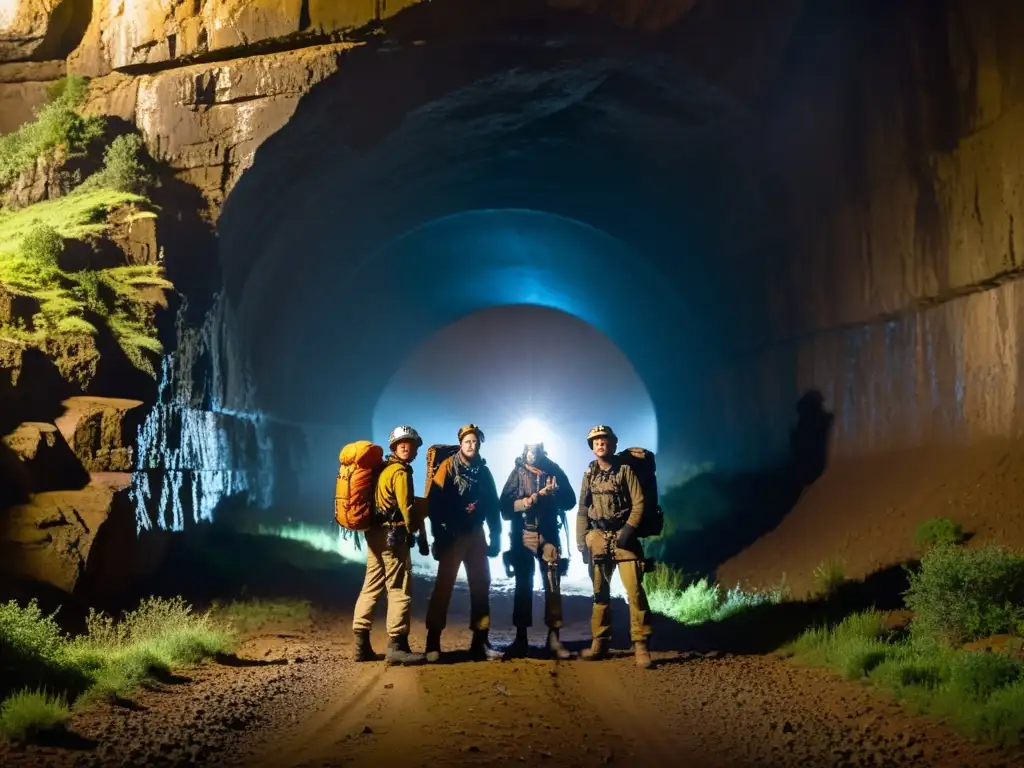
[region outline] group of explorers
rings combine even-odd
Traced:
[[[636,447],[616,454],[618,438],[612,429],[601,424],[591,429],[586,438],[595,458],[585,470],[578,500],[562,469],[546,454],[542,443],[525,445],[499,495],[492,473],[479,453],[485,434],[476,424],[459,428],[457,446],[432,445],[427,453],[428,477],[424,497],[414,496],[412,464],[424,442],[412,426],[397,426],[389,436],[389,455],[368,441],[350,444],[342,451],[335,503],[335,519],[343,528],[364,533],[367,552],[365,579],[354,610],[355,661],[381,660],[370,644],[372,614],[377,601],[387,593],[387,663],[406,665],[440,661],[441,638],[459,568],[465,566],[470,598],[471,657],[476,661],[521,657],[530,651],[526,632],[532,623],[533,579],[539,565],[544,587],[548,653],[560,660],[575,658],[559,638],[563,621],[560,582],[570,563],[561,550],[560,527],[567,530],[566,511],[576,507],[575,544],[590,571],[594,592],[591,645],[579,655],[584,661],[607,658],[611,633],[610,581],[618,569],[628,600],[631,636],[637,667],[650,668],[650,613],[642,575],[654,562],[644,557],[641,538],[660,533],[661,515],[654,478],[654,454]],[[506,572],[515,578],[513,621],[517,631],[515,641],[501,653],[490,644],[490,559],[501,555],[502,519],[511,525],[511,549],[503,554]],[[426,616],[427,633],[425,654],[410,649],[412,570],[411,549],[415,543],[422,555],[431,554],[439,565]],[[427,538],[426,519],[430,520],[432,543]]]

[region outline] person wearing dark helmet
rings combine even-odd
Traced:
[[[386,657],[387,663],[405,665],[422,663],[425,659],[424,654],[412,652],[409,646],[411,615],[412,574],[410,546],[414,535],[422,523],[415,509],[411,463],[415,459],[422,440],[414,428],[402,425],[394,429],[389,436],[390,453],[378,477],[375,494],[375,514],[370,528],[364,532],[367,549],[367,564],[363,586],[355,606],[353,624],[355,639],[354,661],[360,662],[379,659],[369,642],[374,607],[383,594],[387,593],[387,629],[389,641]]]
[[[562,625],[562,605],[560,587],[562,557],[559,522],[565,520],[565,511],[576,507],[576,497],[563,471],[547,454],[542,443],[524,445],[523,455],[517,458],[500,496],[501,515],[511,523],[511,548],[507,554],[507,569],[511,569],[515,580],[513,623],[517,629],[516,637],[505,653],[510,657],[524,656],[529,650],[527,631],[532,622],[533,582],[538,565],[541,569],[545,598],[545,623],[548,629],[547,650],[557,659],[570,659],[572,655],[561,642],[559,632]]]
[[[489,640],[490,616],[489,605],[490,571],[488,559],[500,555],[502,526],[499,511],[498,495],[493,477],[479,451],[485,435],[477,425],[469,424],[458,430],[459,451],[443,460],[435,472],[427,499],[433,539],[433,554],[439,565],[426,616],[427,637],[426,660],[432,663],[441,659],[440,638],[445,625],[453,589],[460,567],[465,566],[470,595],[470,622],[473,635],[470,654],[476,660],[499,660],[503,655],[491,646]],[[482,530],[487,524],[489,541]]]
[[[577,547],[589,565],[594,588],[594,600],[591,624],[593,638],[591,648],[582,651],[581,659],[594,660],[607,657],[611,632],[610,580],[617,569],[626,592],[630,615],[630,629],[637,666],[647,669],[652,663],[648,647],[651,630],[649,605],[643,583],[643,547],[636,535],[644,512],[644,498],[641,486],[633,470],[615,455],[618,440],[613,430],[605,425],[597,425],[588,432],[587,440],[596,458],[585,471],[579,497],[576,530]]]

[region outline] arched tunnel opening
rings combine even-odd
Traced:
[[[265,142],[226,200],[217,227],[233,336],[252,384],[234,387],[248,399],[233,406],[301,427],[307,451],[288,516],[307,525],[326,521],[340,446],[357,439],[387,440],[382,413],[397,424],[423,420],[427,444],[452,442],[459,423],[474,422],[501,435],[513,429],[511,412],[522,407],[517,378],[548,388],[543,419],[570,450],[569,467],[574,484],[582,473],[583,423],[610,423],[621,412],[623,442],[657,451],[659,483],[668,487],[704,458],[706,417],[700,398],[708,370],[724,355],[750,309],[748,302],[729,307],[714,296],[731,278],[723,263],[742,241],[742,230],[730,224],[725,203],[739,205],[755,186],[743,146],[745,113],[732,98],[661,55],[620,42],[602,53],[572,37],[555,47],[523,35],[482,51],[475,42],[449,42],[429,52],[415,46],[391,53],[354,53],[345,69],[313,88],[284,127]],[[628,359],[633,380],[602,377],[598,363],[585,363],[577,344],[558,342],[567,319],[536,329],[538,346],[548,345],[589,373],[557,379],[540,357],[515,368],[514,335],[486,344],[493,311],[527,305],[575,319],[602,336],[580,344],[603,350],[617,369]],[[409,373],[407,366],[442,328],[463,328],[463,356],[436,365],[466,372],[445,401],[419,409],[440,372]],[[494,458],[496,478],[510,472],[512,454]],[[504,384],[493,377],[498,370],[508,370]]]
[[[299,494],[310,506],[293,511],[293,520],[317,524],[328,505],[339,445],[363,437],[386,446],[389,432],[400,423],[415,425],[428,443],[456,443],[455,433],[464,423],[479,423],[488,436],[482,451],[500,488],[527,441],[545,440],[548,452],[576,486],[592,456],[585,441],[586,431],[597,422],[613,424],[624,443],[659,452],[657,412],[643,374],[656,381],[665,364],[699,348],[681,332],[669,341],[656,330],[681,322],[680,295],[626,244],[587,224],[532,210],[473,210],[430,221],[388,242],[338,281],[344,287],[333,305],[303,307],[309,314],[289,321],[297,331],[295,355],[307,361],[302,371],[290,363],[280,368],[319,400],[320,423],[304,424],[309,458],[300,478]],[[564,582],[569,591],[590,591],[588,571],[577,555]],[[338,551],[356,561],[365,556],[354,542],[339,537]],[[328,322],[333,341],[304,341],[301,337]],[[491,561],[492,576],[499,589],[508,581],[500,559]],[[424,493],[425,462],[422,454],[414,464],[418,493]],[[434,564],[429,557],[416,555],[417,569],[429,576]],[[284,526],[280,535],[302,535]],[[645,290],[629,291],[627,286],[640,284]]]

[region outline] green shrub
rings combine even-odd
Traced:
[[[949,544],[936,546],[923,556],[919,572],[908,572],[910,585],[905,595],[905,603],[914,614],[913,629],[917,632],[950,644],[956,644],[992,635],[1015,632],[1024,618],[1024,558],[999,547],[991,546],[970,551]]]
[[[82,189],[94,189],[103,188],[138,194],[144,194],[157,184],[156,179],[147,169],[142,160],[145,150],[142,138],[137,134],[127,134],[116,137],[105,149],[103,167],[82,184]]]
[[[914,613],[909,633],[885,632],[884,614],[873,612],[851,616],[836,626],[811,628],[790,646],[797,660],[834,667],[849,678],[866,677],[920,712],[946,718],[964,734],[1003,745],[1019,745],[1024,728],[1024,662],[1003,651],[977,652],[958,647],[964,641],[1015,631],[1024,619],[1024,558],[996,546],[968,551],[948,541],[937,544],[923,556],[919,572],[909,572],[910,586],[905,596],[907,605]]]
[[[813,572],[813,577],[816,593],[825,597],[831,597],[845,581],[845,565],[842,560],[831,558],[817,565]]]
[[[937,517],[922,522],[917,528],[915,534],[915,544],[920,549],[928,549],[935,546],[946,545],[956,545],[962,543],[964,539],[964,533],[961,525],[946,517]]]
[[[87,80],[80,77],[69,77],[57,82],[50,92],[50,100],[36,111],[35,119],[12,133],[0,137],[0,188],[7,187],[17,179],[19,175],[38,160],[60,147],[71,157],[83,153],[90,143],[103,134],[103,120],[96,117],[83,117],[77,110],[84,102],[87,90]]]
[[[67,718],[67,702],[86,702],[97,696],[124,696],[136,686],[180,665],[197,663],[216,654],[232,650],[236,635],[230,628],[215,621],[210,613],[197,614],[180,598],[166,599],[150,598],[116,622],[107,615],[90,612],[85,633],[73,639],[63,634],[52,616],[44,616],[34,601],[23,608],[13,601],[0,606],[0,687],[0,732],[12,738],[26,738],[26,734],[58,724]]]

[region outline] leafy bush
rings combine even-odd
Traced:
[[[980,652],[959,647],[960,642],[1017,631],[1024,617],[1024,558],[996,546],[969,551],[948,541],[937,544],[923,556],[919,572],[909,572],[910,586],[905,596],[907,606],[915,613],[908,634],[885,630],[885,615],[875,612],[852,615],[836,626],[809,629],[791,647],[798,660],[836,667],[848,678],[867,678],[922,712],[946,717],[965,734],[1004,745],[1018,745],[1024,732],[1024,661],[1002,651]]]
[[[935,546],[960,544],[964,539],[964,533],[961,525],[946,517],[937,517],[922,522],[917,528],[915,534],[915,544],[920,549],[928,549]]]
[[[86,633],[76,638],[65,637],[52,616],[44,616],[34,601],[23,608],[13,601],[0,606],[0,655],[5,661],[0,667],[0,734],[12,738],[24,738],[33,731],[63,722],[67,716],[66,701],[83,702],[98,696],[122,696],[137,685],[179,665],[195,663],[234,646],[234,632],[214,621],[210,613],[197,614],[180,598],[166,599],[150,598],[117,622],[107,615],[90,612]]]
[[[147,169],[142,160],[145,151],[142,139],[138,134],[127,134],[116,137],[105,149],[103,167],[84,182],[81,188],[88,190],[102,188],[138,194],[144,194],[157,184],[156,179]]]
[[[905,595],[906,606],[914,613],[914,629],[930,637],[953,644],[997,634],[1015,632],[1024,619],[1024,558],[999,547],[991,546],[970,551],[949,544],[935,547],[922,557],[920,572],[908,572],[910,587]]]
[[[50,89],[50,100],[36,111],[34,120],[20,127],[17,131],[0,137],[0,188],[7,187],[17,179],[19,175],[39,159],[61,147],[70,157],[83,153],[90,143],[101,136],[103,131],[103,120],[96,117],[84,117],[76,111],[84,102],[87,91],[87,80],[73,75],[58,82]]]

